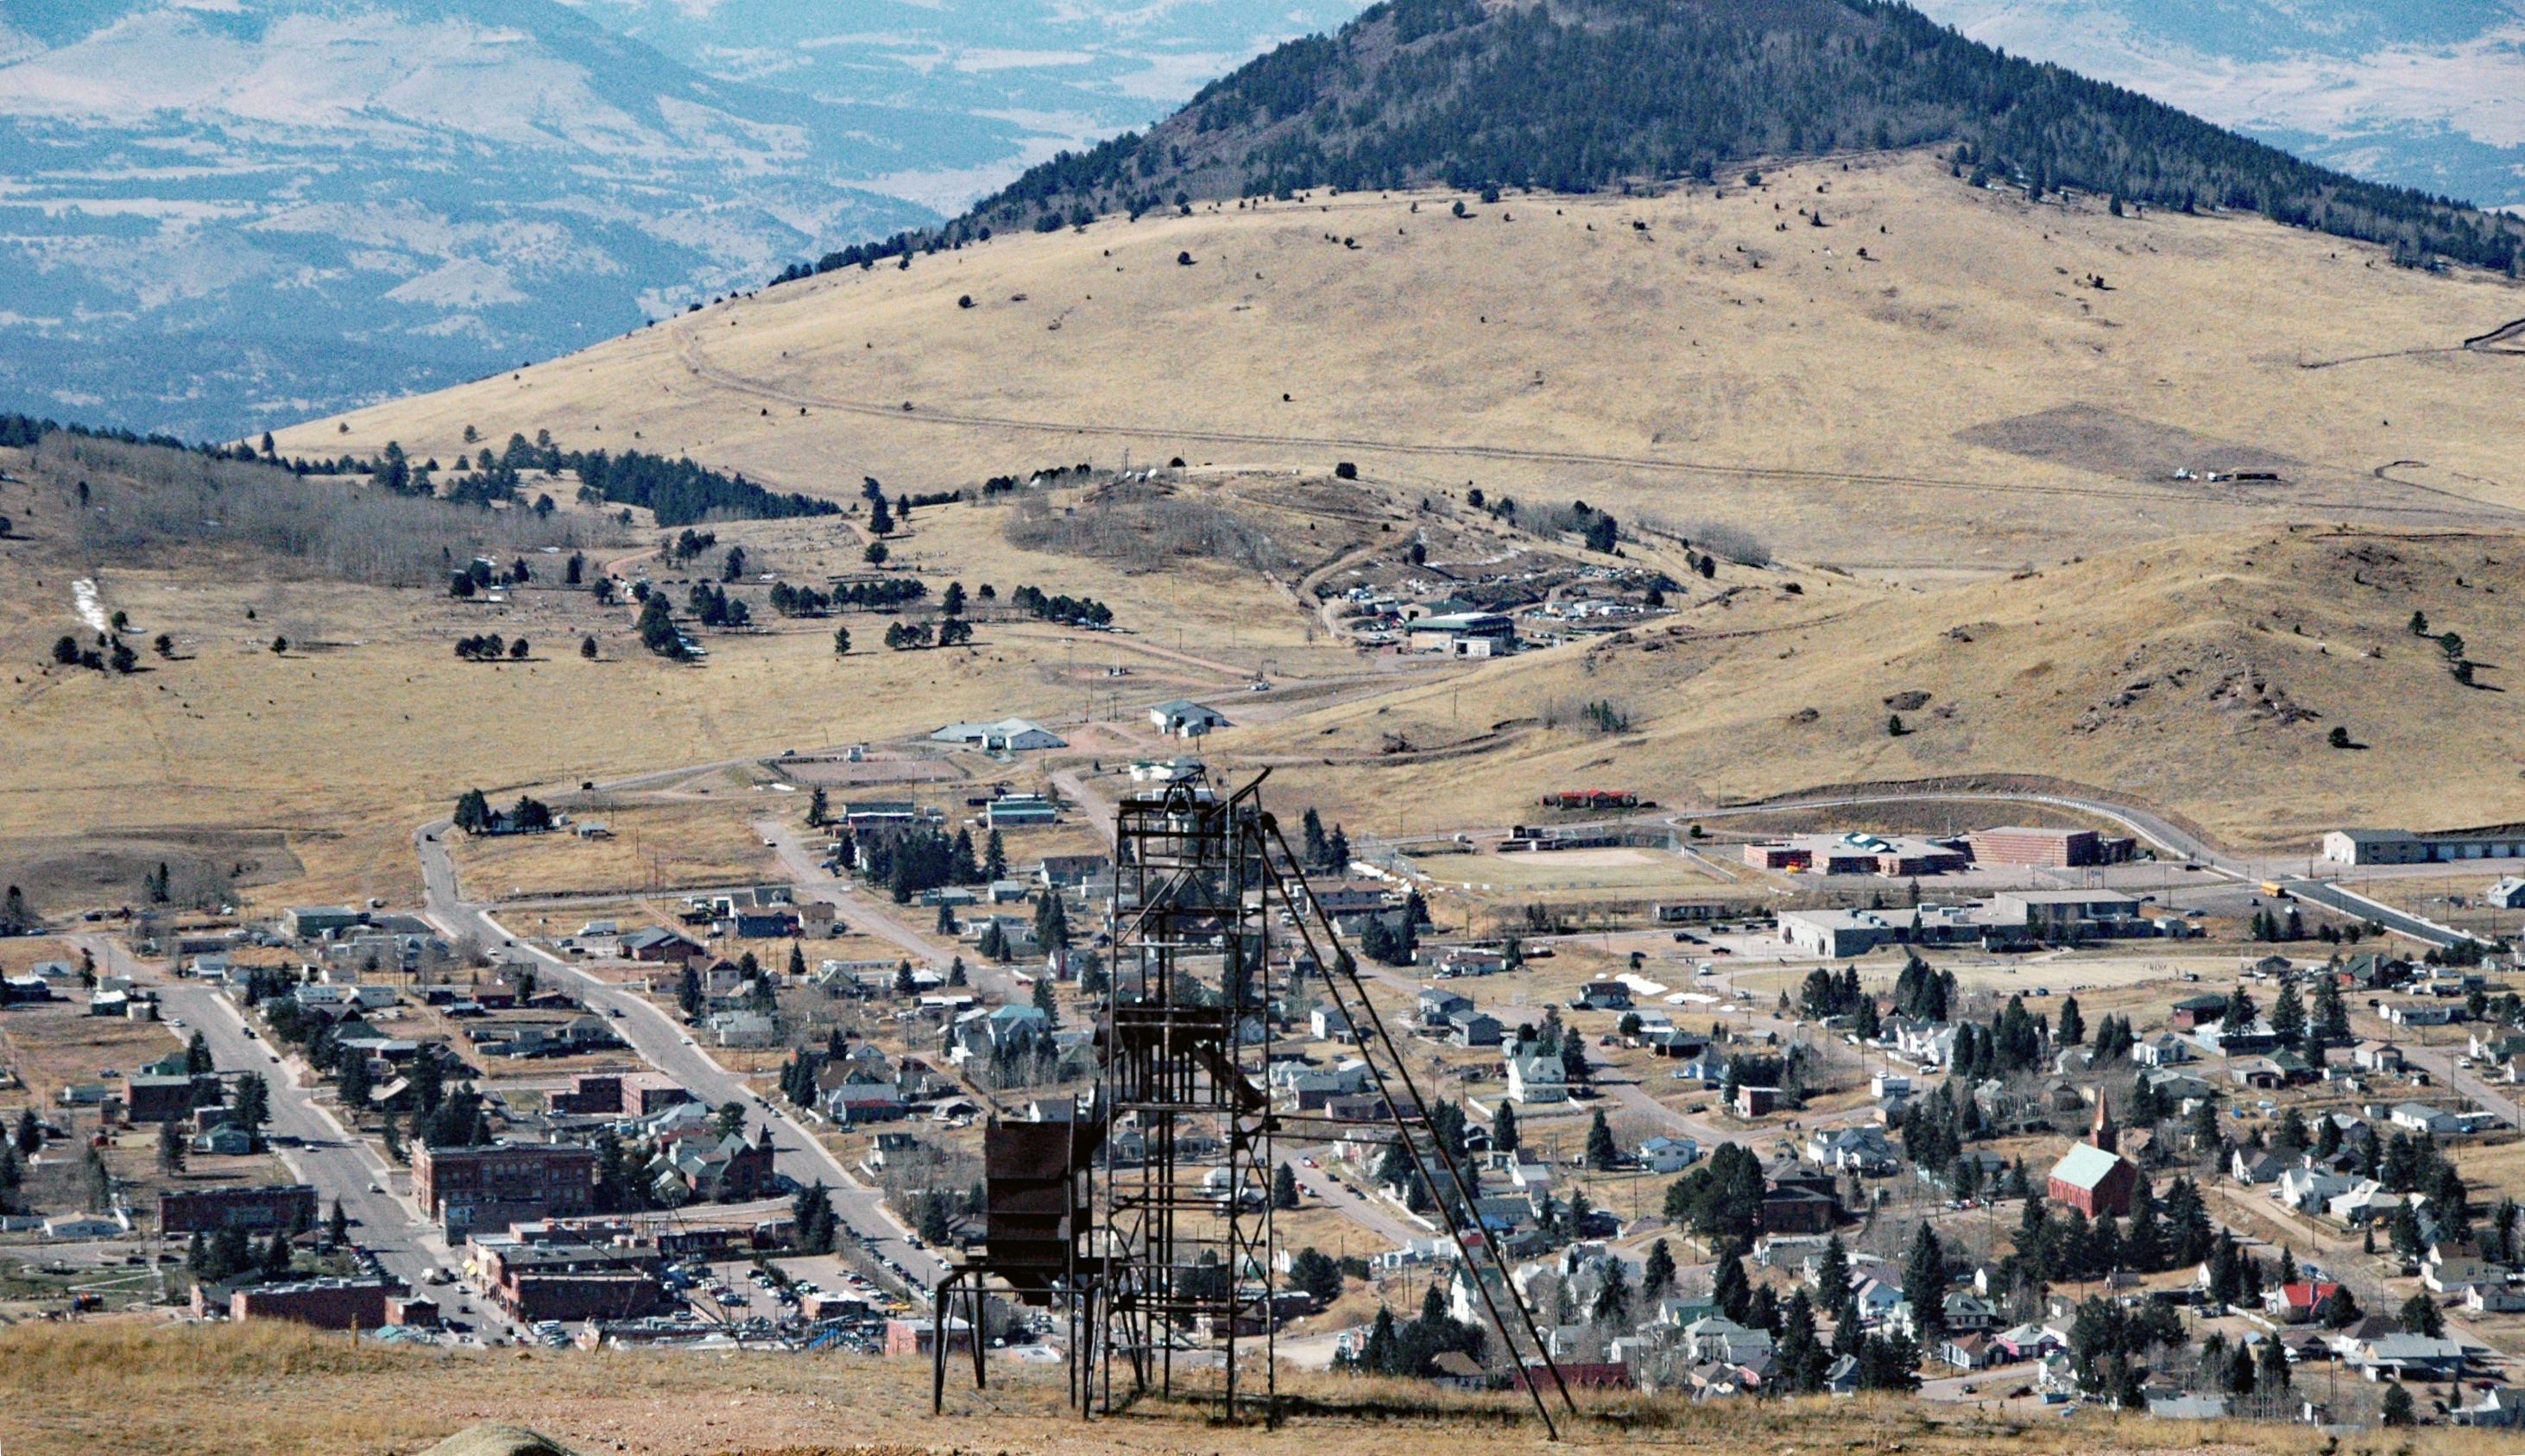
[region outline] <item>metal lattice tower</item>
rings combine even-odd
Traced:
[[[1098,1031],[1103,1065],[1094,1103],[1068,1128],[994,1128],[986,1143],[988,1253],[953,1272],[937,1290],[932,1410],[942,1400],[950,1313],[960,1286],[971,1307],[977,1385],[985,1279],[997,1279],[1025,1303],[1062,1305],[1070,1321],[1070,1397],[1082,1415],[1115,1405],[1145,1391],[1175,1392],[1177,1351],[1214,1351],[1221,1362],[1223,1413],[1232,1422],[1257,1398],[1241,1386],[1243,1361],[1260,1354],[1265,1419],[1276,1418],[1275,1240],[1270,1195],[1274,1139],[1286,1123],[1328,1123],[1316,1114],[1272,1111],[1268,1092],[1274,1013],[1313,975],[1354,1036],[1402,1149],[1474,1276],[1472,1284],[1507,1355],[1519,1360],[1519,1332],[1573,1412],[1569,1393],[1495,1245],[1472,1219],[1476,1187],[1435,1131],[1428,1107],[1329,920],[1305,891],[1298,860],[1258,796],[1264,774],[1224,798],[1197,780],[1127,798],[1115,811],[1114,973]],[[1554,1439],[1558,1432],[1531,1366],[1521,1381]]]
[[[1197,783],[1179,782],[1122,802],[1115,813],[1114,975],[1101,1029],[1103,1067],[1098,1103],[1112,1121],[1099,1199],[1111,1264],[1101,1338],[1108,1405],[1117,1365],[1128,1366],[1132,1390],[1174,1390],[1176,1351],[1205,1325],[1222,1360],[1225,1414],[1238,1415],[1241,1357],[1261,1351],[1266,1404],[1275,1390],[1272,1304],[1274,1239],[1269,1196],[1274,1124],[1268,1105],[1270,963],[1269,866],[1258,799],[1252,787],[1224,799]]]

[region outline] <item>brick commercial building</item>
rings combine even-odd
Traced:
[[[255,1319],[279,1320],[336,1330],[374,1329],[386,1324],[387,1286],[379,1280],[319,1280],[237,1288],[230,1294],[229,1318],[240,1323]]]
[[[688,1091],[663,1079],[641,1076],[580,1074],[570,1091],[550,1093],[550,1111],[556,1115],[650,1116],[668,1106],[695,1100]]]
[[[936,1337],[936,1323],[928,1319],[897,1318],[887,1320],[884,1329],[882,1355],[899,1358],[931,1354]],[[971,1332],[968,1322],[951,1316],[948,1321],[948,1351],[955,1354],[971,1348]]]
[[[223,1098],[222,1084],[217,1076],[133,1076],[126,1079],[126,1117],[135,1124],[162,1123],[189,1118],[197,1106],[218,1106]]]
[[[501,1144],[482,1148],[416,1148],[412,1162],[414,1196],[428,1218],[445,1226],[453,1239],[473,1227],[586,1214],[592,1207],[597,1159],[594,1149],[571,1144]]]
[[[2108,839],[2095,830],[2007,827],[1975,832],[1967,837],[1976,861],[1986,864],[2006,864],[2056,867],[2079,867],[2119,862],[2129,859],[2137,847],[2131,839]]]
[[[493,1298],[514,1318],[526,1322],[637,1319],[661,1310],[666,1295],[657,1272],[661,1257],[655,1248],[558,1243],[518,1246],[472,1245],[472,1257]]]
[[[316,1189],[304,1184],[170,1191],[160,1194],[159,1222],[161,1233],[169,1237],[215,1233],[233,1228],[252,1233],[312,1228],[318,1219]]]

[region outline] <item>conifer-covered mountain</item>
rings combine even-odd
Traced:
[[[2253,210],[2288,223],[2392,245],[2408,264],[2443,259],[2509,271],[2525,268],[2525,220],[2490,216],[2437,196],[2350,178],[2217,127],[2148,97],[1982,46],[1895,0],[1384,0],[1336,33],[1291,42],[1213,82],[1164,123],[1037,167],[951,228],[1057,227],[1084,213],[1176,207],[1193,200],[1426,184],[1583,191],[1681,179],[1712,182],[1763,158],[1930,145],[1952,147],[1958,174],[2044,194],[2070,187],[2162,208]]]
[[[2366,178],[2468,198],[2486,207],[2525,208],[2525,0],[1918,0],[1925,12],[1975,40],[2126,86],[2315,162]]]

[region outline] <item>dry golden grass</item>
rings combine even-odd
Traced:
[[[584,1452],[681,1453],[871,1452],[1152,1453],[1270,1451],[1298,1439],[1318,1450],[1422,1456],[1428,1453],[1534,1449],[1543,1434],[1521,1396],[1457,1394],[1411,1383],[1283,1373],[1284,1426],[1220,1427],[1208,1403],[1147,1399],[1115,1418],[1084,1424],[1063,1412],[1060,1370],[999,1365],[985,1393],[951,1369],[946,1417],[928,1417],[926,1362],[820,1356],[536,1352],[530,1357],[389,1350],[290,1328],[161,1328],[131,1320],[71,1326],[21,1326],[0,1335],[0,1391],[7,1394],[10,1447],[26,1453],[171,1456],[245,1451],[373,1456],[413,1452],[478,1421],[527,1424]],[[2159,1423],[2104,1416],[2013,1418],[1883,1400],[1689,1403],[1667,1396],[1578,1393],[1581,1415],[1561,1419],[1565,1446],[1582,1449],[1830,1450],[1957,1456],[2002,1443],[2033,1453],[2304,1450],[2301,1428]],[[2409,1433],[2414,1453],[2482,1456],[2503,1450],[2499,1433],[2434,1429]]]
[[[2470,689],[2453,679],[2438,645],[2407,634],[2410,612],[2425,609],[2433,629],[2458,631],[2487,664],[2525,623],[2524,536],[2463,534],[2398,536],[2311,527],[2128,547],[2035,574],[1926,593],[1808,575],[1804,628],[1720,640],[1693,635],[1708,618],[1688,610],[1680,634],[1648,627],[1599,644],[1499,660],[1440,685],[1406,688],[1240,736],[1233,747],[1256,762],[1276,762],[1294,797],[1377,833],[1419,833],[1521,817],[1541,788],[1570,782],[1652,791],[1667,806],[1751,800],[1820,785],[2022,775],[2064,779],[2185,814],[2231,844],[2303,847],[2341,823],[2432,827],[2525,817],[2515,767],[2487,747],[2514,736],[2514,669],[2483,665]],[[1615,739],[1567,728],[1526,730],[1471,754],[1377,757],[1384,737],[1446,745],[1450,724],[1511,721],[1535,703],[1584,694],[1623,705],[1633,728]],[[1886,698],[1905,691],[1929,695],[1890,737]],[[2011,819],[2007,805],[1957,807],[1958,828]],[[2357,749],[2327,748],[2331,727],[2346,727]],[[1377,762],[1375,773],[1321,761]]]
[[[110,832],[278,837],[295,861],[237,887],[258,903],[419,897],[409,832],[472,786],[497,796],[925,732],[950,719],[1037,716],[1106,763],[1163,751],[1137,709],[1170,695],[1221,700],[1242,726],[1202,746],[1214,762],[1276,769],[1275,800],[1379,835],[1510,825],[1558,783],[1634,787],[1677,807],[1842,782],[2024,773],[2104,787],[2176,810],[2239,845],[2298,846],[2339,821],[2430,826],[2525,816],[2503,756],[2511,696],[2459,689],[2400,627],[2414,606],[2465,635],[2501,688],[2517,537],[2280,537],[2275,521],[2524,522],[2514,359],[2443,351],[2302,368],[2342,357],[2447,345],[2525,312],[2512,283],[2393,270],[2364,249],[2241,218],[2125,218],[1966,191],[1922,158],[1885,157],[1853,169],[1796,168],[1755,195],[1513,200],[1474,223],[1400,195],[1098,225],[772,289],[533,369],[294,431],[283,449],[453,454],[465,426],[663,450],[847,500],[864,472],[915,492],[1059,461],[1193,461],[1184,489],[1254,522],[1289,558],[1395,574],[1399,548],[1424,530],[1447,560],[1536,549],[1461,507],[1462,488],[1756,530],[1797,567],[1695,581],[1673,635],[1465,668],[1360,656],[1333,644],[1288,585],[1216,561],[1066,557],[1008,545],[1009,506],[920,510],[895,557],[932,583],[1038,584],[1110,602],[1126,633],[1100,637],[984,616],[974,651],[884,653],[880,617],[846,617],[860,650],[837,661],[828,619],[713,638],[706,668],[662,663],[629,641],[630,610],[537,586],[500,606],[173,565],[102,573],[103,606],[175,637],[180,658],[125,680],[36,667],[70,615],[66,479],[8,489],[26,540],[0,545],[0,650],[23,664],[0,704],[0,730],[29,749],[0,767],[0,868]],[[797,581],[856,566],[863,538],[850,518],[721,525],[720,537]],[[504,883],[622,882],[621,846],[510,850],[563,861]],[[1571,867],[1571,889],[1496,890],[1497,900],[1666,893],[1618,866]],[[2170,464],[2253,463],[2249,448],[2283,458],[2286,486],[2172,482]],[[2212,692],[2235,672],[2323,715],[2280,724]],[[536,643],[528,663],[460,664],[449,644],[486,629]],[[1536,720],[1600,698],[1632,716],[1614,739]],[[1930,693],[1903,738],[1884,733],[1888,695]],[[1624,550],[1682,578],[1680,553],[1654,540]],[[626,550],[619,564],[668,580],[717,563],[670,567]],[[1362,464],[1356,492],[1325,479],[1337,459]],[[1264,667],[1282,692],[1228,696]],[[1056,430],[969,422],[982,416],[1066,422]],[[2325,750],[2336,724],[2369,749]],[[1004,772],[957,754],[972,783]],[[2391,571],[2342,553],[2397,553]]]
[[[2456,343],[2525,314],[2525,292],[2504,279],[2429,276],[2389,268],[2377,250],[2242,218],[2130,218],[1967,190],[1925,154],[1786,168],[1758,193],[1511,198],[1470,222],[1444,217],[1448,195],[1351,196],[998,239],[899,269],[850,270],[764,291],[535,368],[283,431],[282,450],[454,449],[464,428],[552,430],[570,444],[642,444],[845,499],[865,473],[914,491],[1074,460],[1327,466],[1339,458],[1414,492],[1464,487],[1751,527],[1794,558],[1934,572],[1985,572],[2122,540],[2277,517],[2317,499],[2389,509],[2424,499],[2368,476],[2390,461],[2426,460],[2396,474],[2456,497],[2520,508],[2513,359],[2439,353],[2311,369],[2302,364]],[[1957,434],[2068,405],[2107,412],[2302,461],[2296,490],[2239,506],[2235,491],[2137,483],[2124,463],[2092,470],[1962,442]],[[1580,459],[1511,460],[1442,453],[1469,447],[1576,452]]]
[[[786,818],[796,806],[769,802],[767,796],[743,795],[730,801],[626,803],[609,808],[580,808],[577,818],[610,825],[611,838],[583,839],[569,830],[540,835],[486,838],[451,837],[455,855],[468,897],[479,899],[571,894],[661,893],[751,883],[777,875],[774,855],[749,822],[759,813],[776,809]]]

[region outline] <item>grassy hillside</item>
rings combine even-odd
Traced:
[[[2525,785],[2499,745],[2525,728],[2516,698],[2525,667],[2475,665],[2470,685],[2457,678],[2444,645],[2409,632],[2413,611],[2485,660],[2525,630],[2525,535],[2453,533],[2419,535],[2310,527],[2156,543],[1962,588],[1923,592],[1813,573],[1772,573],[1767,591],[1704,583],[1673,620],[1578,647],[1497,662],[1456,681],[1391,693],[1237,736],[1238,753],[1352,825],[1409,834],[1525,818],[1542,790],[1566,785],[1634,789],[1671,806],[1753,800],[1825,785],[2020,775],[2062,779],[2177,809],[2236,846],[2303,847],[2339,824],[2493,823],[2525,815]],[[1625,725],[1609,733],[1567,709],[1590,701],[1609,704]],[[1442,878],[1491,878],[1488,871],[1437,869]]]
[[[1097,717],[1172,696],[1224,697],[1239,727],[1205,746],[1358,827],[1411,832],[1518,821],[1548,779],[1622,783],[1678,805],[1855,780],[2010,772],[2121,788],[2244,844],[2292,844],[2338,820],[2445,825],[2525,817],[2508,756],[2508,570],[2525,505],[2516,355],[2462,344],[2525,314],[2525,292],[2502,280],[2394,269],[2373,250],[2256,220],[2108,213],[1970,189],[1918,158],[1791,169],[1746,195],[1522,199],[1452,217],[1451,193],[1326,199],[1007,237],[900,269],[849,270],[710,309],[575,357],[285,433],[283,455],[452,457],[475,435],[684,457],[777,488],[856,504],[866,475],[914,496],[1058,464],[1188,461],[1162,503],[1098,516],[1072,483],[917,510],[893,558],[930,585],[1033,584],[1110,604],[1123,634],[1093,637],[1001,614],[973,651],[887,654],[864,615],[851,657],[831,654],[831,620],[777,618],[749,585],[762,632],[711,635],[708,666],[679,668],[637,650],[629,609],[542,582],[502,604],[451,602],[442,590],[271,582],[183,558],[106,566],[102,606],[131,610],[138,644],[171,630],[184,658],[128,679],[38,666],[73,616],[73,472],[15,460],[0,504],[26,539],[0,543],[16,686],[0,716],[25,753],[0,778],[0,853],[44,854],[66,835],[140,827],[283,842],[305,870],[257,894],[299,900],[409,893],[411,828],[473,783],[495,793],[909,733],[956,719],[1038,715],[1106,763],[1157,750]],[[1682,636],[1470,667],[1358,655],[1323,634],[1310,595],[1370,565],[1390,579],[1412,543],[1458,580],[1527,570],[1534,553],[1686,573],[1664,526],[1693,539],[1751,538],[1777,566],[1723,561],[1681,602]],[[858,566],[869,519],[854,513],[716,526],[761,571],[807,584]],[[1582,499],[1622,522],[1621,561],[1510,528],[1469,506],[1472,488],[1521,501],[1526,521]],[[2463,689],[2404,626],[2414,607],[2467,638],[2481,687]],[[459,663],[451,643],[488,629],[537,644],[526,664]],[[1610,738],[1558,725],[1513,724],[1605,698],[1632,720]],[[645,525],[616,559],[624,574],[715,574],[647,558]],[[2268,471],[2274,480],[2174,479],[2177,468]],[[1890,738],[1886,698],[1929,694]],[[2356,550],[2401,556],[2390,592]],[[273,655],[275,632],[321,650]],[[2336,725],[2367,749],[2326,748]]]
[[[413,1452],[480,1421],[527,1424],[577,1451],[674,1456],[690,1452],[893,1455],[945,1450],[1066,1453],[1264,1452],[1298,1441],[1330,1453],[1530,1452],[1543,1435],[1517,1395],[1452,1395],[1421,1383],[1285,1374],[1280,1386],[1291,1402],[1284,1426],[1220,1427],[1205,1404],[1141,1401],[1116,1418],[1084,1424],[1063,1410],[1062,1369],[1001,1363],[979,1395],[950,1370],[946,1418],[929,1417],[926,1362],[827,1355],[530,1351],[463,1354],[353,1347],[339,1336],[281,1329],[159,1329],[122,1320],[71,1327],[25,1324],[0,1335],[0,1385],[14,1400],[11,1448],[34,1456],[73,1452],[178,1456],[246,1450],[381,1456]],[[1870,1398],[1696,1405],[1667,1398],[1579,1391],[1580,1416],[1563,1418],[1564,1444],[1578,1450],[1665,1445],[1728,1453],[1792,1448],[1956,1456],[2004,1441],[2034,1456],[2075,1451],[2110,1456],[2201,1445],[2241,1453],[2302,1447],[2283,1425],[2169,1423],[2092,1412],[2032,1427],[2012,1418]],[[2433,1428],[2406,1433],[2417,1456],[2470,1456],[2501,1450],[2495,1433]],[[1878,1440],[1852,1434],[1862,1424],[1890,1432]]]
[[[946,232],[958,238],[984,226],[1053,228],[1097,213],[1157,211],[1199,199],[1281,196],[1323,185],[1346,191],[1429,185],[1588,191],[1676,179],[1711,184],[1751,160],[1953,143],[1958,169],[2023,186],[2035,197],[2065,186],[2161,207],[2253,209],[2284,222],[2392,246],[2408,263],[2439,255],[2503,271],[2523,267],[2524,223],[2315,168],[2135,93],[2002,54],[1886,0],[1769,0],[1747,6],[1701,0],[1385,0],[1334,34],[1293,41],[1207,86],[1184,110],[1149,131],[1038,166]]]
[[[2513,522],[2525,491],[2512,472],[2525,428],[2511,406],[2520,358],[2460,347],[2525,313],[2525,288],[2477,274],[2437,276],[2388,267],[2381,251],[2253,220],[2106,211],[1968,188],[1930,157],[1806,165],[1722,196],[1516,198],[1451,216],[1457,193],[1346,196],[997,238],[899,268],[836,272],[712,308],[559,362],[282,432],[283,454],[456,453],[470,424],[490,440],[549,428],[562,446],[676,452],[778,488],[850,500],[867,474],[914,494],[1080,460],[1325,469],[1346,459],[1397,490],[1596,502],[1623,515],[1734,521],[1793,558],[1932,575],[2002,570],[2138,539],[2295,518],[2466,526]],[[2278,483],[2175,481],[2173,471],[2247,464],[2275,469]]]

